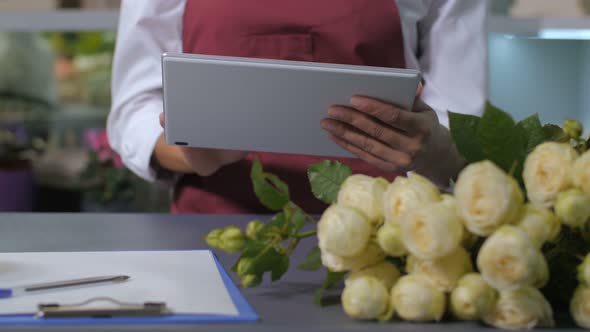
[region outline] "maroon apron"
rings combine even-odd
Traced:
[[[187,0],[183,21],[183,52],[188,53],[290,60],[401,68],[405,67],[404,49],[400,16],[395,0]],[[308,166],[326,159],[339,160],[351,166],[353,172],[392,179],[397,175],[390,172],[384,172],[358,159],[310,156],[257,152],[252,152],[242,161],[223,167],[213,175],[206,177],[191,175],[183,176],[177,184],[172,211],[176,213],[264,213],[268,212],[255,197],[249,177],[252,160],[257,157],[261,160],[265,171],[276,174],[290,186],[292,200],[309,213],[320,213],[326,206],[312,196],[306,173]]]

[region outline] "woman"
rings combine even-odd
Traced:
[[[341,159],[356,172],[392,179],[398,174],[414,170],[444,187],[456,176],[464,164],[449,135],[447,110],[478,115],[483,110],[486,88],[486,37],[484,33],[486,2],[469,0],[213,0],[123,0],[113,72],[113,107],[107,123],[110,142],[129,168],[147,180],[163,178],[165,174],[177,174],[173,212],[226,213],[255,213],[266,212],[254,196],[248,177],[252,160],[258,157],[268,171],[276,174],[291,185],[292,199],[314,214],[325,208],[312,197],[306,177],[307,166],[326,158],[318,157],[177,147],[165,144],[158,118],[162,112],[162,86],[160,57],[162,52],[177,52],[308,61],[372,66],[417,68],[423,72],[424,86],[412,112],[404,112],[391,105],[365,97],[353,97],[348,105],[330,107],[318,129],[326,130],[337,144],[356,155],[359,159]]]

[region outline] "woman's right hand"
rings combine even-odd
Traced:
[[[210,176],[222,167],[239,161],[245,158],[249,152],[242,151],[214,149],[174,146],[166,144],[163,135],[156,144],[155,155],[161,165],[169,169],[177,172],[192,173],[196,173],[202,176]],[[160,125],[165,129],[163,112],[160,116]]]

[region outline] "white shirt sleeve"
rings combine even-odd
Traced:
[[[433,0],[426,15],[418,24],[418,40],[417,58],[422,71],[425,84],[422,97],[425,102],[437,111],[440,123],[448,127],[448,111],[467,114],[478,115],[482,114],[487,98],[487,33],[486,29],[487,1],[471,0]]]
[[[163,131],[159,123],[159,115],[163,111],[161,55],[165,52],[180,52],[182,48],[182,19],[186,0],[123,0],[121,6],[117,42],[113,63],[112,92],[112,106],[107,123],[107,131],[111,147],[120,154],[126,166],[141,177],[150,181],[154,180],[155,174],[150,168],[150,160],[157,140]]]

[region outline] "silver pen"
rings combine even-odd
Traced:
[[[124,275],[118,275],[116,276],[104,276],[67,280],[36,284],[12,288],[0,288],[0,299],[5,298],[9,298],[21,294],[31,292],[62,288],[85,285],[104,283],[116,283],[123,282],[129,279],[131,277]]]

